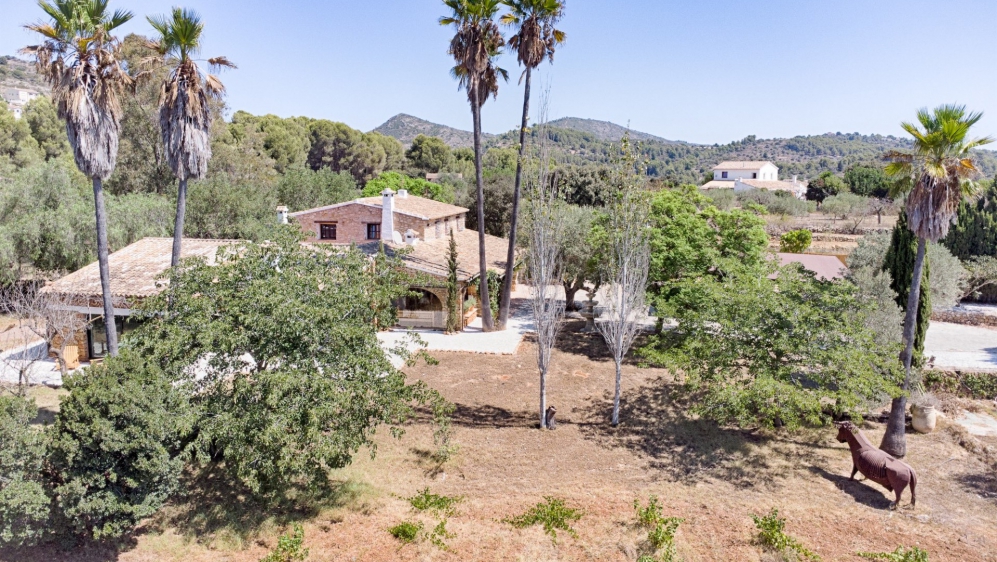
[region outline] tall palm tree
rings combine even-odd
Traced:
[[[102,184],[114,171],[118,150],[121,110],[119,96],[132,81],[119,64],[120,42],[110,33],[133,17],[131,12],[119,10],[109,13],[107,0],[40,0],[39,5],[50,21],[24,26],[29,30],[39,33],[45,38],[42,44],[24,48],[21,52],[34,58],[39,73],[49,82],[59,117],[65,121],[68,139],[72,148],[76,165],[92,181],[94,193],[97,245],[108,353],[112,356],[117,354],[118,346],[109,274],[107,221]]]
[[[517,163],[506,268],[500,299],[498,329],[504,329],[509,317],[520,199],[522,170],[530,104],[532,71],[547,58],[552,64],[556,47],[563,43],[566,37],[565,33],[554,27],[563,16],[564,10],[564,0],[502,0],[510,11],[500,19],[501,23],[512,26],[518,26],[518,30],[509,40],[509,45],[517,54],[518,61],[525,68],[521,80],[525,79],[525,92],[520,137],[519,153]]]
[[[970,129],[982,119],[982,113],[967,113],[964,105],[942,105],[933,110],[921,109],[916,116],[919,124],[904,122],[902,128],[913,137],[914,146],[911,152],[891,151],[884,156],[888,163],[886,170],[889,175],[897,179],[893,195],[907,195],[906,210],[910,230],[918,237],[918,244],[904,321],[902,361],[905,369],[904,394],[893,400],[886,432],[881,445],[882,449],[896,457],[903,457],[906,453],[905,420],[906,394],[909,390],[918,307],[927,241],[937,242],[947,235],[950,225],[956,221],[959,205],[964,198],[974,196],[979,190],[979,186],[974,180],[979,173],[970,150],[993,142],[989,137],[968,139]]]
[[[483,179],[482,168],[481,139],[481,108],[489,96],[497,97],[499,77],[507,79],[507,73],[495,65],[496,59],[506,42],[494,20],[501,4],[500,0],[444,0],[444,5],[451,10],[451,15],[439,18],[440,25],[453,25],[456,30],[448,51],[457,64],[451,72],[459,82],[460,87],[466,90],[472,111],[477,195],[477,209],[479,240],[479,266],[480,270],[479,295],[481,304],[483,329],[488,332],[494,328],[487,283],[487,270],[485,250]]]
[[[209,135],[212,122],[211,99],[220,99],[224,92],[224,86],[215,76],[202,73],[193,57],[198,54],[204,25],[196,11],[174,7],[170,16],[147,17],[148,21],[159,35],[158,41],[151,45],[159,53],[160,59],[170,70],[161,88],[159,122],[167,162],[179,181],[171,265],[176,267],[180,260],[188,179],[202,179],[207,173],[208,162],[212,156]],[[224,57],[215,57],[207,61],[212,68],[236,67]]]

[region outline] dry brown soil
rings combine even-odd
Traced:
[[[237,495],[203,493],[169,509],[119,550],[69,553],[55,550],[24,552],[9,560],[256,561],[265,555],[291,521],[302,520],[311,560],[360,561],[474,560],[491,561],[634,561],[642,551],[644,534],[634,527],[633,500],[655,494],[663,501],[665,515],[685,518],[676,538],[679,555],[687,561],[771,560],[754,542],[755,530],[750,516],[778,508],[788,521],[786,530],[826,560],[857,560],[857,551],[891,551],[899,545],[917,545],[929,551],[933,562],[997,560],[997,477],[978,458],[956,443],[950,431],[910,436],[908,461],[919,472],[918,505],[889,511],[890,498],[876,484],[848,481],[851,465],[848,447],[835,441],[831,429],[790,435],[723,428],[687,417],[680,389],[665,371],[628,365],[624,372],[623,424],[614,430],[609,425],[613,368],[596,336],[565,333],[549,381],[549,401],[559,409],[556,431],[537,430],[538,382],[534,364],[535,347],[527,341],[515,356],[440,353],[440,365],[409,368],[408,373],[437,389],[457,405],[455,424],[460,451],[452,462],[440,467],[430,460],[432,427],[424,421],[413,422],[400,440],[379,434],[376,459],[362,454],[350,468],[333,473],[336,483],[322,506],[296,511],[267,510],[246,503]],[[385,530],[404,520],[423,521],[429,529],[437,520],[414,512],[403,498],[427,486],[435,493],[466,497],[446,527],[457,536],[447,541],[453,552],[445,552],[425,541],[403,546]],[[523,512],[547,495],[556,495],[583,511],[575,539],[561,533],[556,546],[539,528],[515,529],[501,520]],[[882,436],[881,425],[864,428],[874,443]]]

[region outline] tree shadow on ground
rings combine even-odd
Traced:
[[[992,473],[967,473],[957,476],[955,479],[965,490],[982,498],[988,499],[993,502],[997,502],[997,480]]]
[[[620,425],[614,429],[609,423],[612,409],[612,397],[608,395],[583,409],[575,409],[574,414],[586,420],[579,423],[584,436],[610,448],[625,448],[647,459],[651,468],[657,470],[667,479],[691,484],[705,478],[721,480],[743,487],[774,487],[793,470],[801,470],[823,461],[827,448],[816,441],[813,435],[799,434],[782,435],[722,426],[710,420],[698,419],[688,414],[689,402],[679,384],[665,377],[660,377],[644,386],[624,393],[621,402]]]
[[[258,537],[261,531],[269,527],[283,528],[290,524],[315,518],[324,510],[351,505],[363,494],[363,486],[351,481],[326,481],[311,487],[294,488],[268,498],[260,498],[236,483],[220,468],[214,467],[191,477],[185,484],[186,493],[157,515],[149,526],[149,531],[161,531],[172,528],[189,540],[204,544],[210,543],[222,535],[242,545]]]
[[[832,473],[820,467],[811,467],[810,472],[831,482],[839,489],[851,496],[857,502],[875,509],[888,509],[892,503],[892,499],[886,495],[885,489],[870,481],[866,480],[861,481],[855,480],[850,480],[848,476]],[[905,494],[909,493],[908,489]]]
[[[458,426],[476,428],[516,428],[528,427],[532,424],[539,427],[539,420],[536,413],[522,411],[518,412],[490,405],[471,405],[456,403],[456,409],[452,417],[452,423]]]
[[[113,542],[105,542],[79,541],[69,538],[28,548],[0,548],[0,560],[7,560],[23,562],[45,562],[55,560],[67,562],[116,562],[122,554],[134,548],[137,544],[135,537],[129,536]]]

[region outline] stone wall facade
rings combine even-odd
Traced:
[[[361,244],[367,242],[367,225],[373,223],[380,224],[382,220],[381,208],[354,203],[335,208],[315,211],[295,216],[293,220],[300,226],[311,242],[343,244]],[[451,230],[463,231],[465,219],[463,214],[428,221],[409,215],[396,212],[394,216],[394,228],[403,237],[408,230],[412,229],[420,240],[433,240],[446,237]],[[337,232],[336,240],[321,240],[320,235],[321,224],[335,223]]]

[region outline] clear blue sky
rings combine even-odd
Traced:
[[[997,135],[997,48],[993,39],[997,23],[997,3],[992,0],[601,0],[567,0],[567,15],[560,25],[569,38],[557,55],[553,69],[541,68],[552,86],[551,117],[572,116],[608,120],[671,139],[721,144],[753,134],[762,138],[833,132],[900,134],[899,121],[911,118],[918,107],[956,101],[988,113],[978,133]],[[444,10],[439,0],[325,1],[279,0],[201,0],[182,5],[199,10],[207,23],[204,56],[227,55],[240,69],[224,73],[231,108],[258,114],[299,115],[342,121],[368,131],[399,112],[469,130],[471,121],[466,99],[447,73],[452,63],[445,51],[452,31],[435,23]],[[483,110],[484,129],[497,134],[517,126],[522,100],[515,57],[507,54],[501,61],[513,78]],[[35,39],[19,25],[39,19],[40,11],[32,0],[0,0],[0,54],[10,54]],[[112,0],[112,6],[130,9],[138,16],[165,12],[175,3],[164,0]],[[124,32],[150,33],[145,17],[137,17]]]

